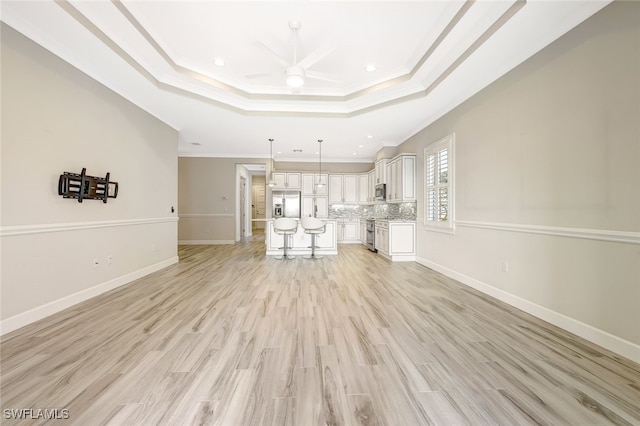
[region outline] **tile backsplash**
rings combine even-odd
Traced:
[[[328,214],[331,219],[353,218],[366,219],[378,219],[401,220],[414,221],[417,217],[417,202],[407,202],[409,203],[389,204],[384,203],[372,205],[330,205]]]

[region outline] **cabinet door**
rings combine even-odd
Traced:
[[[386,186],[386,201],[394,201],[394,182],[392,178],[393,177],[392,170],[393,162],[391,162],[386,164],[386,175],[387,179]]]
[[[316,217],[321,218],[327,218],[328,216],[328,197],[324,196],[319,196],[317,197],[316,198],[316,204],[317,208],[316,213]]]
[[[389,252],[389,233],[388,229],[382,229],[381,236],[382,234],[382,249],[383,253],[388,254]]]
[[[315,183],[320,185],[316,185],[316,194],[319,195],[328,195],[328,174],[322,173],[324,174],[315,174]]]
[[[375,170],[373,170],[368,173],[368,201],[370,202],[374,202],[375,200]]]
[[[351,204],[358,204],[358,175],[344,175],[343,186],[343,195],[344,203]]]
[[[395,160],[387,163],[387,201],[398,201],[400,197],[401,188],[401,177],[399,172],[400,160]]]
[[[315,183],[315,175],[310,173],[309,174],[305,173],[306,174],[302,174],[302,195],[314,195]]]
[[[287,175],[286,173],[282,172],[274,172],[272,175],[273,180],[275,184],[274,187],[276,189],[286,189]]]
[[[368,201],[369,196],[368,191],[368,174],[363,174],[358,176],[358,200],[359,204],[367,204],[369,200]]]
[[[301,173],[295,172],[293,173],[287,173],[287,181],[286,185],[288,189],[300,189],[301,187]]]
[[[389,225],[389,253],[392,255],[415,255],[415,223],[394,223]]]
[[[402,200],[402,181],[403,183],[402,174],[402,159],[398,159],[394,164],[392,168],[394,187],[394,198],[397,202]]]
[[[375,162],[375,184],[387,183],[386,174],[386,165],[387,161],[386,159],[382,159]]]
[[[415,168],[416,164],[416,156],[407,156],[402,158],[402,174],[401,178],[402,192],[402,197],[403,201],[412,201],[416,200],[415,181],[416,183],[416,172]]]
[[[375,249],[382,253],[388,254],[389,248],[388,228],[384,228],[376,226],[375,231]]]
[[[313,216],[314,210],[313,196],[302,196],[301,199],[301,217],[304,217]]]
[[[359,241],[359,226],[357,221],[352,222],[345,222],[343,230],[343,241]]]
[[[329,177],[329,204],[339,204],[343,203],[344,198],[343,191],[343,175],[338,175],[331,174]]]

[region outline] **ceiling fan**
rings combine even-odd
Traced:
[[[279,63],[285,67],[286,83],[295,93],[305,84],[305,78],[334,82],[339,82],[336,77],[330,74],[309,70],[310,67],[332,52],[334,48],[322,48],[315,51],[298,61],[297,53],[297,47],[298,31],[301,25],[299,21],[291,20],[289,24],[293,37],[293,50],[292,61],[283,57],[262,41],[256,42],[267,50]],[[272,73],[255,73],[245,75],[245,77],[251,79],[272,75]]]

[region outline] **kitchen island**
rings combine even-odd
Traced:
[[[316,248],[315,253],[318,255],[337,255],[337,246],[336,221],[328,219],[322,221],[326,224],[325,233],[316,235]],[[305,233],[300,223],[299,223],[297,231],[294,235],[286,237],[289,239],[287,253],[295,256],[311,254],[311,235]],[[265,231],[266,249],[266,254],[275,256],[282,255],[283,250],[281,248],[284,244],[284,236],[275,233],[273,225],[274,219],[268,219]]]

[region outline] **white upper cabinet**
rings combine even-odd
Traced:
[[[369,174],[359,174],[358,177],[358,204],[368,204],[370,201],[370,195],[368,190],[368,186]]]
[[[345,175],[329,174],[329,204],[358,204],[358,175]]]
[[[302,177],[302,195],[314,195],[315,191],[315,182],[314,177],[315,177],[313,173],[308,174],[303,172]]]
[[[301,172],[273,172],[272,177],[275,184],[273,188],[276,189],[301,189]]]
[[[343,194],[344,198],[344,204],[358,204],[358,175],[344,175],[344,190]]]
[[[387,183],[386,171],[387,169],[386,167],[388,159],[380,159],[375,162],[375,166],[374,170],[375,176],[375,185],[380,184]]]
[[[367,188],[368,196],[368,200],[371,204],[375,202],[375,169],[372,169],[368,174],[368,183]]]
[[[400,154],[388,162],[386,166],[386,176],[387,180],[386,191],[386,201],[390,203],[399,202],[409,202],[416,201],[416,154]]]
[[[328,195],[328,174],[306,173],[302,173],[302,195]]]
[[[330,174],[329,177],[329,204],[338,204],[343,203],[344,198],[343,193],[343,186],[344,176],[340,175]]]

